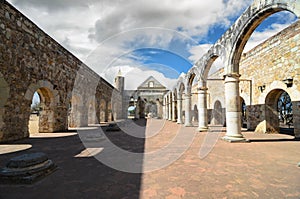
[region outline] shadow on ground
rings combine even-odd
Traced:
[[[61,198],[126,198],[135,199],[139,198],[141,187],[142,174],[137,174],[127,173],[115,170],[103,164],[93,157],[85,156],[77,156],[86,150],[77,134],[65,137],[49,138],[30,138],[23,140],[14,142],[13,144],[31,144],[32,148],[25,150],[8,154],[0,155],[0,166],[3,168],[10,158],[27,153],[34,152],[43,152],[47,154],[49,158],[58,166],[58,170],[40,181],[32,185],[0,185],[0,198],[6,199],[11,198]],[[144,152],[145,139],[141,138],[135,138],[120,131],[108,132],[104,131],[107,137],[114,143],[124,149],[131,149],[132,151],[141,153]],[[139,126],[146,126],[146,120],[135,121]],[[141,163],[143,160],[139,160]]]

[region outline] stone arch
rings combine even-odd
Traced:
[[[39,80],[36,84],[32,83],[28,88],[25,94],[25,99],[26,99],[31,102],[32,99],[35,92],[39,94],[41,102],[41,110],[39,118],[39,132],[42,133],[49,133],[54,132],[59,129],[57,129],[58,124],[56,122],[57,118],[55,117],[58,115],[56,109],[57,105],[59,101],[59,96],[58,91],[57,91],[53,89],[53,85],[49,82],[44,80]],[[29,120],[30,115],[30,111],[28,111],[27,116],[27,121],[30,121]],[[28,130],[27,132],[24,132],[26,138],[29,134]],[[28,107],[28,110],[30,110],[30,107]]]
[[[199,70],[197,66],[193,66],[188,72],[185,77],[185,83],[186,93],[190,93],[191,91],[192,85],[193,87],[193,82],[195,81],[199,82],[198,81],[200,78],[200,74]]]
[[[176,87],[177,91],[180,92],[181,91],[181,95],[183,91],[184,93],[184,90],[181,90],[179,89],[183,86],[185,88],[184,82],[185,84],[185,79],[186,75],[182,73],[179,78],[177,82]]]
[[[265,115],[266,127],[265,132],[268,133],[279,133],[280,131],[279,119],[278,108],[278,102],[279,98],[282,94],[283,93],[287,91],[280,89],[275,89],[271,91],[270,91],[266,97],[265,106]]]
[[[292,101],[300,101],[300,91],[293,87],[291,88],[287,88],[286,84],[285,84],[281,81],[274,81],[269,85],[267,85],[264,91],[259,97],[259,104],[264,104],[266,100],[268,94],[273,90],[280,89],[278,90],[283,90],[288,93],[291,98]]]
[[[0,142],[4,136],[5,131],[3,131],[3,127],[5,126],[3,119],[5,112],[5,104],[6,104],[9,97],[10,90],[9,86],[4,78],[4,77],[1,72],[0,75]]]
[[[224,58],[226,54],[226,52],[224,46],[221,44],[217,43],[213,45],[208,51],[196,64],[196,65],[200,71],[200,79],[205,82],[203,83],[205,84],[210,70],[214,62],[219,58]],[[207,85],[203,85],[205,86]]]
[[[276,0],[271,3],[268,1],[263,1],[255,0],[254,2],[243,14],[234,24],[229,31],[231,35],[230,41],[227,46],[230,50],[228,59],[227,70],[226,70],[228,74],[239,74],[239,64],[242,53],[247,42],[254,31],[263,21],[271,15],[283,11],[288,11],[295,14],[298,18],[300,16],[299,3],[295,1]]]

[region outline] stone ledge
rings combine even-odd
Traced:
[[[42,153],[32,153],[30,154],[26,154],[13,158],[7,163],[6,167],[2,168],[0,171],[0,183],[3,184],[31,184],[45,177],[53,172],[57,169],[57,167],[52,161],[47,158],[46,154]]]

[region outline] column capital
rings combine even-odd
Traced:
[[[238,78],[242,76],[241,75],[237,73],[230,73],[226,74],[223,76],[225,80],[226,77]]]
[[[200,91],[207,91],[209,89],[207,87],[203,86],[202,87],[198,87],[197,90]]]
[[[184,97],[187,98],[191,98],[192,94],[184,94]]]

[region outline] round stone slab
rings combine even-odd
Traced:
[[[39,164],[44,162],[48,160],[48,158],[45,153],[38,152],[36,153],[32,153],[26,154],[12,158],[7,164],[7,168],[24,168]]]
[[[113,123],[114,124],[109,124],[106,130],[107,131],[120,131],[121,130],[118,126],[117,124]]]

